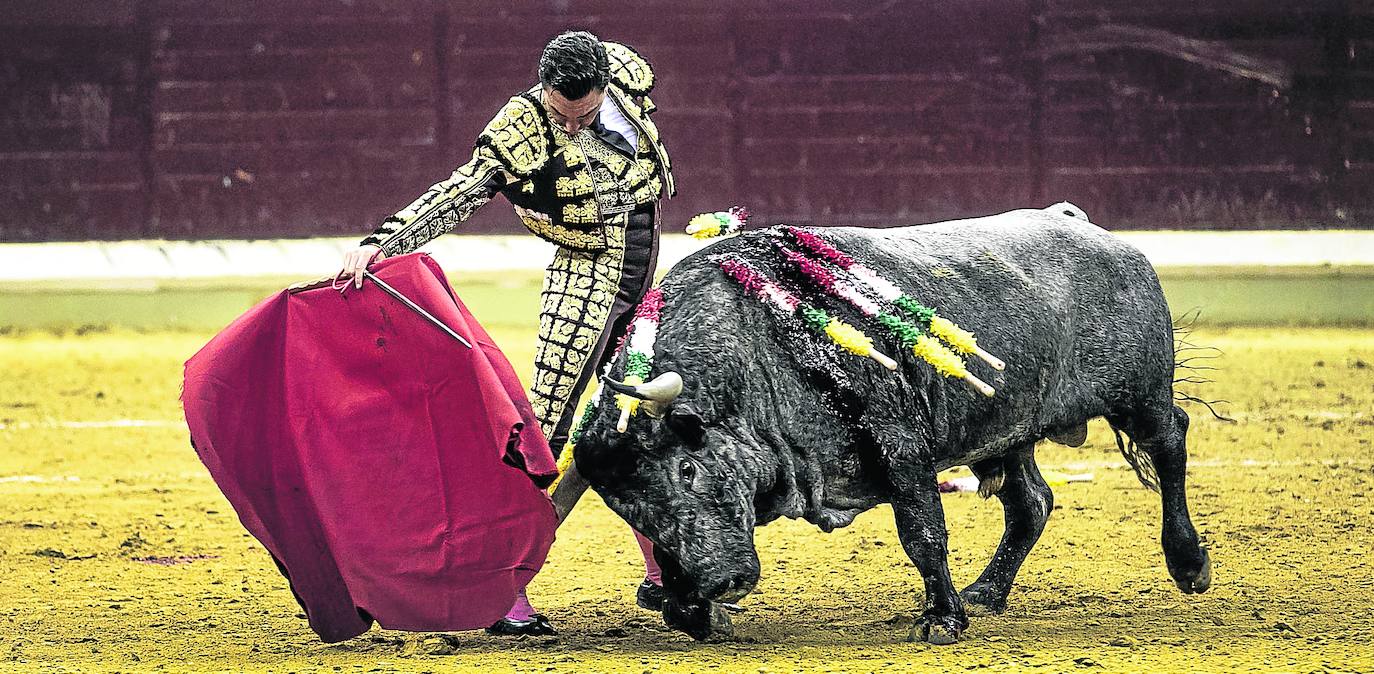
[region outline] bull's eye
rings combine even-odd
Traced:
[[[680,476],[683,481],[689,483],[693,481],[695,476],[695,467],[689,460],[683,460],[679,466]]]

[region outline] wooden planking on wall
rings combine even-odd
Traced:
[[[1093,171],[1058,169],[1046,178],[1046,191],[1052,199],[1068,199],[1086,210],[1096,223],[1110,229],[1122,228],[1123,224],[1166,229],[1233,229],[1236,223],[1247,223],[1250,227],[1275,226],[1303,228],[1321,224],[1309,220],[1311,195],[1321,187],[1284,168],[1250,166],[1240,169],[1153,170],[1135,169]],[[1130,203],[1130,211],[1123,213],[1116,204]]]
[[[1240,224],[1251,226],[1297,226],[1333,216],[1331,191],[1320,176],[1328,173],[1346,127],[1340,115],[1324,114],[1313,93],[1328,90],[1329,48],[1338,3],[1315,2],[1299,7],[1248,1],[1220,4],[1165,0],[1149,3],[1048,0],[1045,22],[1050,47],[1042,61],[1045,75],[1044,117],[1047,197],[1082,193],[1080,205],[1104,222],[1141,226],[1189,227]],[[1123,34],[1149,36],[1144,42],[1124,38],[1117,48],[1104,48]],[[1242,62],[1251,68],[1243,71],[1227,67]],[[1212,59],[1223,52],[1229,60]]]
[[[175,237],[293,235],[358,232],[360,236],[386,215],[406,204],[401,196],[416,182],[434,183],[438,120],[433,10],[424,3],[319,2],[289,8],[266,2],[202,9],[194,2],[160,2],[155,22],[152,69],[157,79],[153,119],[154,216],[158,230]]]
[[[774,15],[755,6],[742,14],[738,69],[744,76],[738,125],[747,163],[740,169],[761,218],[829,224],[895,224],[973,214],[1024,205],[1029,189],[1030,94],[1023,69],[1029,37],[1029,8],[1025,2],[973,2],[956,5],[888,4],[865,10],[834,2],[831,10]]]
[[[1061,199],[1073,199],[1108,226],[1293,226],[1368,222],[1374,207],[1374,6],[1346,1],[1200,3],[1193,0],[985,0],[859,4],[838,0],[786,3],[649,0],[630,6],[616,0],[553,0],[476,6],[449,0],[263,0],[210,4],[192,0],[122,0],[94,5],[67,0],[22,0],[0,22],[0,83],[15,94],[0,98],[0,205],[0,239],[317,235],[361,235],[467,159],[472,140],[507,98],[535,82],[538,54],[547,38],[563,30],[582,27],[641,49],[659,73],[657,121],[673,156],[681,194],[664,208],[670,230],[695,213],[741,203],[754,208],[758,222],[780,219],[828,224],[892,224],[977,214]],[[1165,32],[1280,65],[1283,87],[1135,45],[1079,49],[1120,28]],[[508,206],[485,208],[464,231],[521,231]]]
[[[33,4],[24,16],[27,21],[0,27],[0,168],[0,240],[34,240],[55,234],[65,238],[134,238],[145,234],[147,188],[139,159],[148,134],[141,122],[142,99],[138,75],[143,43],[129,3],[116,3],[83,13],[69,3]]]

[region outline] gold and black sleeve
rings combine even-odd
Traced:
[[[437,237],[452,230],[495,196],[507,183],[509,177],[492,148],[484,144],[477,147],[470,161],[457,169],[446,179],[433,185],[422,195],[401,211],[385,219],[377,229],[361,241],[361,245],[378,245],[388,257],[409,253]]]

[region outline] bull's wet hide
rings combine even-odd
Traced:
[[[684,389],[667,411],[692,410],[693,430],[640,414],[619,434],[610,411],[591,418],[579,449],[578,467],[611,508],[683,564],[660,558],[669,595],[664,614],[666,623],[701,640],[725,628],[729,620],[709,599],[726,597],[756,563],[752,528],[782,517],[801,517],[825,531],[848,525],[858,513],[891,502],[901,543],[926,588],[913,638],[939,644],[955,641],[969,623],[948,568],[947,533],[935,474],[953,465],[973,465],[986,497],[996,497],[1003,507],[1005,534],[980,578],[964,591],[982,610],[1003,611],[1017,574],[1053,511],[1053,496],[1034,461],[1035,443],[1045,439],[1081,444],[1085,422],[1103,416],[1138,449],[1126,455],[1141,476],[1157,472],[1162,502],[1163,545],[1169,573],[1183,592],[1203,592],[1210,584],[1210,563],[1191,522],[1185,495],[1187,415],[1173,404],[1174,324],[1154,270],[1139,250],[1059,205],[968,220],[882,230],[842,227],[815,231],[830,243],[977,337],[979,346],[1006,359],[1005,371],[979,371],[998,392],[992,399],[970,391],[961,381],[944,377],[853,306],[806,285],[780,256],[768,230],[752,231],[713,244],[677,264],[660,285],[665,301],[657,334],[653,377],[670,371],[681,375]],[[876,347],[899,361],[895,372],[844,351],[807,330],[793,315],[744,293],[715,263],[725,257],[743,259],[802,300],[869,334]],[[610,377],[624,378],[624,358],[612,364]]]

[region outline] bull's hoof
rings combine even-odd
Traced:
[[[930,616],[921,616],[916,620],[908,637],[908,641],[929,643],[933,645],[950,645],[957,642],[962,631],[957,625],[958,621],[952,618],[938,618]]]
[[[1204,548],[1199,548],[1202,563],[1196,572],[1181,572],[1173,574],[1176,586],[1185,594],[1200,594],[1205,592],[1209,589],[1212,578],[1210,558],[1208,551]]]
[[[999,615],[1005,612],[1007,607],[1005,597],[990,586],[977,583],[974,583],[963,590],[960,594],[967,615],[982,617]]]

